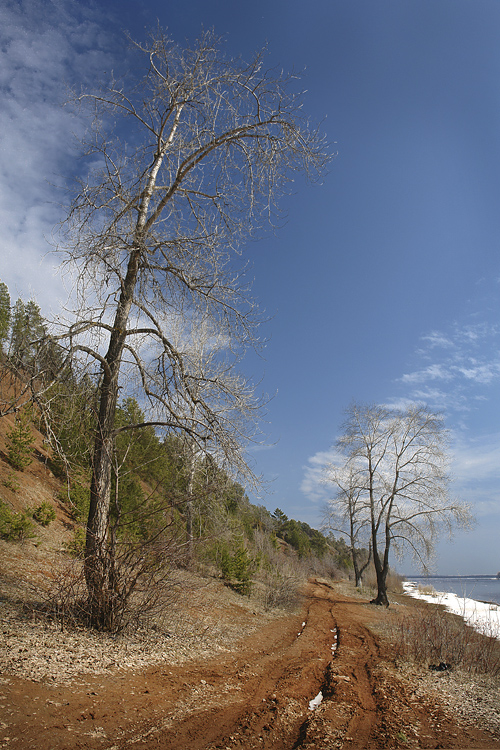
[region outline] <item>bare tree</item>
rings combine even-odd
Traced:
[[[352,404],[347,411],[347,416],[336,448],[345,460],[337,470],[350,477],[351,484],[343,489],[354,494],[363,519],[367,518],[370,524],[371,540],[378,590],[373,603],[388,605],[387,580],[391,548],[398,554],[409,551],[424,569],[433,553],[436,540],[443,529],[451,534],[454,526],[467,527],[471,521],[469,510],[464,504],[453,501],[449,495],[449,482],[447,449],[447,433],[441,416],[420,405],[410,405],[405,410],[392,409],[376,405],[371,406]],[[345,504],[343,492],[339,499]]]
[[[340,533],[348,539],[355,578],[356,588],[361,584],[363,574],[371,561],[372,549],[370,534],[370,520],[363,494],[363,477],[359,476],[355,467],[350,464],[338,466],[332,463],[325,467],[324,476],[324,483],[333,484],[338,488],[334,499],[329,502],[325,510],[323,528],[333,532]],[[368,554],[366,554],[362,544],[368,545]]]
[[[249,471],[241,450],[259,406],[252,387],[235,368],[246,347],[257,344],[258,315],[234,256],[241,242],[273,215],[276,202],[298,171],[316,178],[329,160],[323,138],[303,118],[300,95],[293,94],[294,77],[264,70],[262,53],[249,63],[226,58],[212,32],[203,33],[191,49],[180,49],[158,29],[146,45],[134,45],[139,58],[133,69],[146,68],[142,78],[135,74],[124,81],[113,80],[99,92],[75,94],[75,102],[90,109],[93,129],[85,145],[92,169],[80,185],[70,207],[63,244],[71,274],[77,273],[78,311],[66,333],[69,353],[89,356],[100,368],[99,408],[94,449],[85,563],[86,581],[95,624],[105,621],[110,596],[109,561],[107,546],[116,404],[121,387],[131,391],[133,383],[142,391],[141,408],[150,406],[149,426],[186,433],[195,449],[224,457],[241,472]],[[174,344],[171,333],[181,319],[188,339],[194,338],[201,320],[225,340],[225,350],[205,359],[203,369],[190,368],[188,348]]]

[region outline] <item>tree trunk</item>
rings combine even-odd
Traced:
[[[113,329],[110,338],[108,351],[102,364],[103,373],[100,390],[99,414],[94,445],[90,494],[90,503],[87,527],[84,569],[88,595],[89,612],[94,626],[107,629],[113,617],[114,592],[113,587],[113,552],[108,542],[112,467],[114,446],[114,428],[116,408],[118,399],[118,381],[128,320],[137,278],[139,250],[135,249],[130,257],[126,277],[118,304]]]
[[[106,623],[109,618],[110,598],[112,594],[110,577],[111,571],[110,551],[108,547],[108,538],[113,448],[113,429],[117,398],[117,387],[108,382],[105,375],[101,389],[99,420],[96,432],[94,447],[90,496],[90,503],[86,539],[85,562],[84,566],[90,612],[93,623],[96,627],[106,627]]]
[[[376,529],[372,526],[372,543],[373,555],[377,581],[377,597],[369,602],[378,605],[389,606],[389,602],[387,594],[387,578],[389,567],[389,558],[390,536],[388,536],[388,528],[386,525],[386,541],[383,560],[380,559],[378,548]]]
[[[387,570],[385,565],[380,564],[379,560],[379,565],[375,564],[377,581],[377,597],[369,602],[378,605],[382,605],[388,607],[389,603],[387,592],[387,582],[386,584],[388,570]]]
[[[190,457],[189,478],[187,491],[186,512],[186,529],[188,545],[188,561],[190,565],[193,561],[194,549],[193,522],[193,498],[194,486],[195,464],[195,457],[194,450],[190,447],[191,456]]]
[[[357,558],[355,553],[353,550],[353,563],[355,578],[355,587],[357,588],[360,586],[361,582],[361,576],[357,563]]]
[[[386,543],[383,561],[380,558],[378,550],[377,529],[372,519],[372,550],[377,582],[377,597],[369,602],[378,605],[389,606],[386,583],[388,571],[388,553],[389,549]]]
[[[362,576],[364,572],[368,566],[370,562],[372,554],[372,546],[371,541],[369,545],[369,550],[368,557],[365,563],[360,566],[358,556],[358,552],[354,546],[352,548],[352,553],[353,565],[355,574],[356,588],[362,583]]]

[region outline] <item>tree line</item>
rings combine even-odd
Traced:
[[[208,566],[241,594],[250,594],[257,580],[269,606],[282,606],[294,599],[301,576],[311,571],[348,574],[352,564],[344,541],[311,528],[307,523],[288,518],[279,508],[272,512],[250,502],[243,485],[208,453],[193,453],[191,440],[181,432],[159,433],[153,425],[145,425],[146,417],[136,398],[126,395],[116,407],[107,541],[111,592],[106,615],[97,625],[88,611],[94,626],[113,631],[125,627],[140,609],[149,612],[160,607],[171,592],[172,573],[176,568]],[[77,526],[68,548],[72,555],[84,559],[86,529],[91,501],[92,445],[98,422],[99,377],[65,363],[63,349],[53,340],[51,360],[63,364],[56,379],[44,369],[45,357],[40,356],[36,344],[50,328],[35,301],[10,303],[8,288],[0,281],[2,333],[2,361],[0,389],[4,415],[10,410],[17,411],[17,431],[23,435],[25,462],[14,465],[20,472],[28,465],[33,439],[32,426],[38,427],[53,447],[50,469],[66,483],[59,497],[66,505]],[[30,375],[37,384],[38,394],[43,391],[43,409],[28,407],[24,386]],[[19,386],[12,391],[13,376]],[[126,429],[141,423],[142,429]]]

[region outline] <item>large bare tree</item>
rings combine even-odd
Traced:
[[[95,623],[102,622],[112,597],[107,542],[116,406],[120,388],[132,392],[134,382],[142,391],[141,408],[150,407],[148,425],[188,434],[193,451],[215,453],[245,472],[242,446],[258,407],[253,388],[234,368],[246,347],[257,343],[258,316],[235,254],[241,243],[273,216],[276,202],[299,171],[315,179],[329,160],[323,137],[305,120],[294,76],[266,70],[261,53],[248,64],[225,56],[214,33],[203,33],[191,48],[177,47],[159,28],[146,44],[135,44],[136,57],[123,80],[114,79],[97,92],[75,93],[75,102],[88,110],[93,124],[84,147],[92,169],[80,183],[71,206],[62,247],[66,249],[70,272],[77,277],[78,311],[66,334],[70,352],[94,359],[99,369],[99,408],[94,448],[85,562],[86,580]],[[200,325],[211,327],[225,343],[215,356],[204,356],[203,367],[193,367],[187,353]],[[170,336],[181,320],[184,328],[186,347]]]
[[[337,468],[337,475],[350,478],[350,487],[342,486],[340,500],[345,507],[345,492],[355,493],[358,524],[369,523],[371,542],[378,589],[374,604],[388,605],[387,581],[391,548],[397,553],[410,552],[424,569],[432,555],[437,540],[443,531],[451,532],[455,526],[466,527],[472,522],[469,510],[464,504],[452,500],[449,494],[450,477],[448,471],[447,444],[448,436],[441,416],[421,405],[410,405],[402,410],[376,405],[360,405],[355,403],[350,406],[336,447],[343,460]]]

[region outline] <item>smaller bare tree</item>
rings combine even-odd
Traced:
[[[436,541],[444,529],[450,534],[455,526],[467,528],[472,520],[468,506],[450,499],[447,449],[448,435],[441,416],[432,412],[425,406],[413,404],[402,410],[375,405],[360,405],[353,403],[348,409],[337,449],[342,458],[341,465],[331,468],[332,474],[345,477],[338,497],[331,501],[331,510],[348,508],[349,498],[354,502],[359,526],[369,521],[372,548],[378,591],[373,603],[388,605],[387,581],[391,548],[398,556],[408,551],[425,571],[433,553]]]
[[[348,539],[355,578],[356,588],[361,584],[363,574],[370,563],[372,555],[372,547],[370,535],[370,522],[363,496],[363,489],[362,478],[357,475],[356,469],[352,466],[337,467],[332,463],[325,468],[323,481],[328,484],[334,484],[337,489],[335,497],[327,506],[324,514],[323,529],[340,534]],[[368,546],[368,554],[364,553]]]

